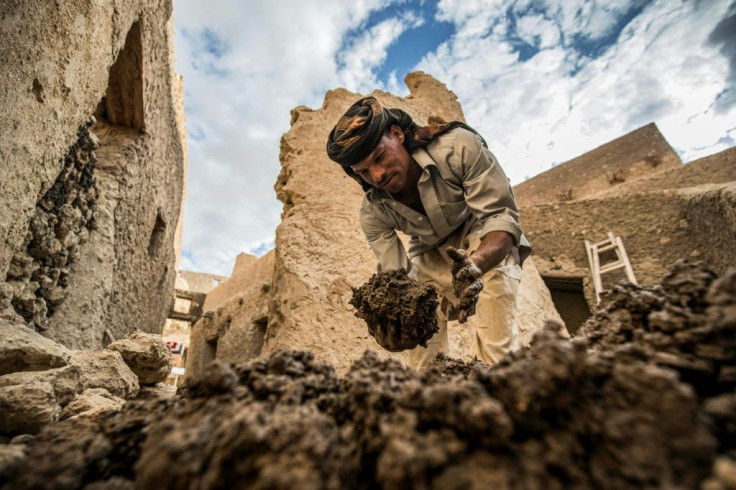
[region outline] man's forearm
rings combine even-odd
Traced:
[[[469,257],[484,274],[497,265],[509,254],[514,244],[514,238],[510,233],[503,231],[490,231],[483,237],[477,250]]]

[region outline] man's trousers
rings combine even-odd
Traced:
[[[519,334],[516,319],[516,302],[521,276],[521,268],[517,261],[518,254],[512,252],[500,263],[483,275],[484,285],[475,308],[475,328],[461,323],[458,328],[474,328],[474,353],[477,358],[488,364],[496,364],[507,352],[518,349],[519,343]],[[450,303],[458,303],[452,288],[451,260],[445,250],[448,245],[466,250],[470,253],[477,249],[480,243],[479,226],[475,220],[469,220],[436,248],[412,258],[410,276],[422,282],[431,284],[437,288],[441,300],[437,312],[439,331],[427,342],[427,348],[417,347],[409,352],[409,365],[418,370],[424,370],[438,353],[447,351],[448,340],[447,331],[447,323],[450,316]]]

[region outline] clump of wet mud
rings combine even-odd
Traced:
[[[296,488],[697,488],[706,480],[711,488],[725,488],[736,447],[736,394],[722,375],[736,360],[736,355],[727,348],[736,336],[736,271],[720,279],[697,266],[679,264],[659,289],[627,286],[612,292],[602,310],[583,329],[590,337],[565,338],[551,326],[536,335],[530,348],[509,354],[496,367],[441,358],[422,375],[391,359],[385,360],[368,351],[340,378],[328,364],[316,361],[310,353],[281,351],[247,364],[233,365],[216,362],[171,399],[129,402],[122,410],[98,424],[83,425],[70,419],[48,427],[26,444],[26,456],[0,470],[0,481],[10,482],[2,488]],[[706,390],[692,384],[677,363],[662,363],[661,354],[713,363],[713,381]],[[684,340],[700,334],[723,340],[721,358],[713,360],[712,349],[699,350]],[[666,331],[678,341],[655,341],[644,333]]]
[[[632,357],[675,370],[683,380],[688,382],[700,396],[708,396],[736,388],[736,282],[732,273],[718,280],[715,273],[697,264],[677,261],[663,278],[659,287],[643,287],[624,282],[605,294],[603,306],[597,314],[581,327],[581,335],[587,338],[590,346],[598,351],[625,352]]]
[[[414,348],[418,345],[426,347],[426,343],[439,330],[436,312],[438,304],[437,293],[434,287],[409,278],[406,271],[401,268],[375,274],[359,288],[353,288],[353,296],[350,302],[356,309],[356,315],[367,323],[370,334],[376,338],[376,331],[385,333],[390,323],[400,324],[402,338],[407,338]]]

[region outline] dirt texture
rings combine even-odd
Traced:
[[[369,350],[340,378],[328,363],[316,361],[310,352],[282,351],[246,364],[213,363],[172,398],[128,402],[123,409],[99,422],[68,420],[47,427],[39,435],[22,440],[23,456],[14,447],[0,469],[0,481],[9,482],[2,488],[298,488],[669,488],[727,488],[733,472],[736,447],[736,396],[732,379],[722,376],[736,361],[736,270],[720,278],[699,266],[680,263],[657,288],[623,286],[605,297],[603,310],[586,324],[579,338],[564,338],[551,323],[534,337],[531,347],[510,354],[494,367],[439,357],[433,368],[420,375],[393,359],[381,359]],[[711,363],[714,369],[693,379],[689,366]],[[686,367],[667,356],[689,359]]]
[[[401,338],[406,340],[406,345],[427,347],[427,342],[439,330],[436,311],[438,305],[437,292],[434,286],[421,283],[408,277],[407,273],[403,268],[375,274],[364,284],[358,288],[353,288],[353,295],[350,304],[356,308],[356,316],[366,322],[370,334],[375,338],[378,331],[386,333],[390,323],[400,325]]]

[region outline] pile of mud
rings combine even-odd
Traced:
[[[418,345],[426,347],[426,343],[439,330],[436,311],[438,305],[437,292],[433,286],[421,283],[409,277],[404,269],[397,269],[375,274],[359,288],[353,288],[353,296],[350,302],[356,309],[356,316],[366,322],[370,334],[375,338],[388,334],[391,325],[399,326],[402,343],[412,349]]]
[[[699,267],[680,263],[659,288],[621,287],[610,294],[601,313],[585,324],[586,337],[566,339],[550,326],[535,337],[531,348],[511,354],[493,368],[478,362],[471,365],[442,357],[426,373],[418,374],[396,362],[368,352],[340,379],[331,367],[305,352],[280,352],[244,365],[215,364],[174,398],[132,402],[97,425],[61,421],[26,441],[25,455],[0,471],[3,488],[542,488],[728,488],[736,470],[736,398],[730,373],[736,365],[736,271],[720,279]]]

